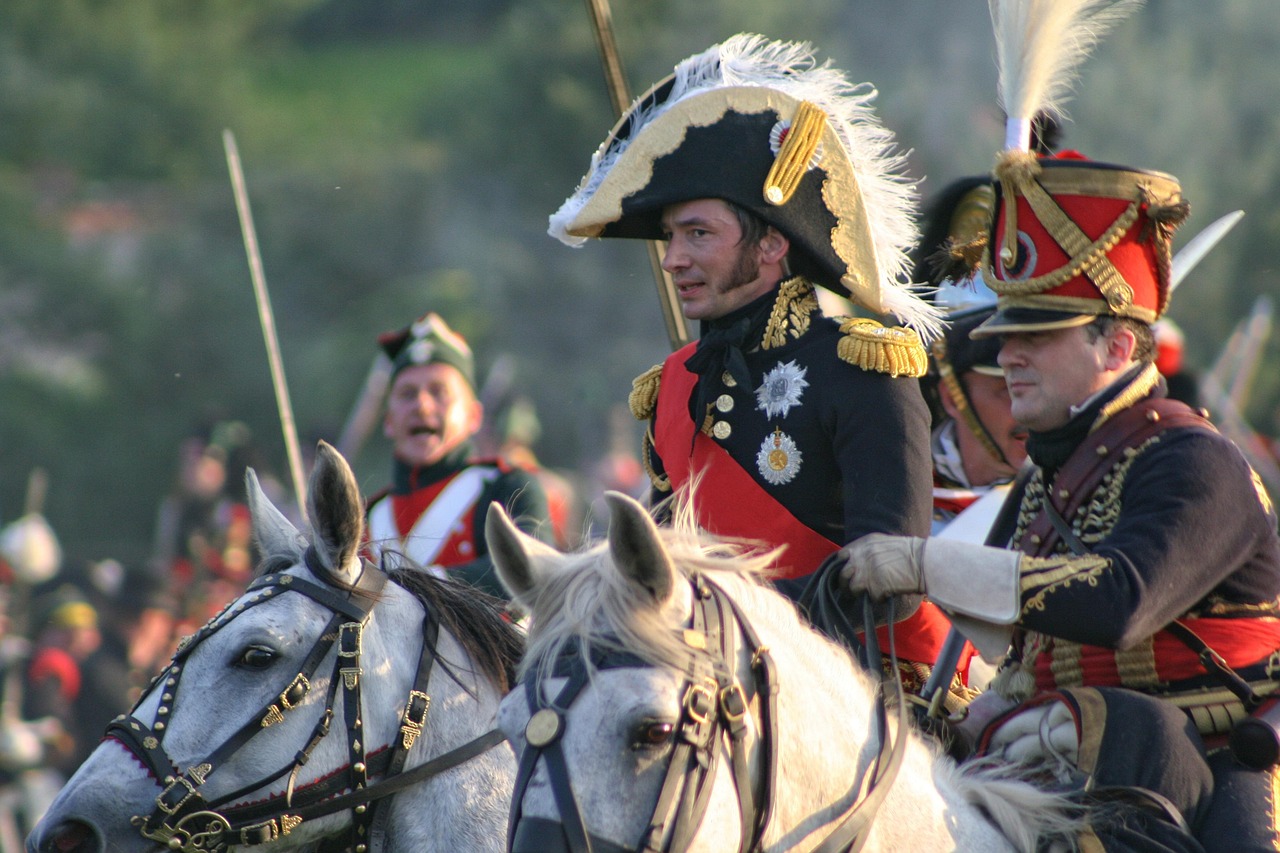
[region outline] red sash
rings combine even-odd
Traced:
[[[1143,683],[1135,684],[1125,677],[1132,664],[1122,674],[1116,649],[1085,645],[1079,647],[1078,683],[1089,686],[1119,686],[1142,687],[1152,676],[1164,684],[1207,675],[1195,652],[1168,631],[1162,629],[1152,637],[1150,657],[1151,669],[1137,674]],[[1225,618],[1184,618],[1180,621],[1193,631],[1233,669],[1242,669],[1266,660],[1280,645],[1280,620],[1271,617]],[[1036,681],[1039,689],[1055,689],[1061,686],[1075,686],[1078,678],[1072,677],[1069,683],[1059,684],[1054,671],[1055,656],[1050,652],[1040,654],[1035,661]]]
[[[693,343],[673,353],[664,363],[654,426],[654,444],[674,491],[697,477],[697,491],[693,509],[699,526],[715,535],[761,541],[770,546],[787,545],[773,567],[780,577],[790,579],[808,575],[841,546],[808,527],[772,496],[719,445],[694,427],[687,405],[699,377],[683,366],[697,345]],[[902,659],[931,664],[935,662],[950,627],[949,619],[934,605],[926,600],[912,616],[894,625],[895,650]],[[888,628],[876,629],[882,649],[888,649]]]
[[[655,446],[674,491],[697,477],[697,494],[694,506],[696,520],[703,529],[720,536],[763,541],[771,546],[786,545],[786,549],[774,567],[782,578],[802,577],[814,571],[822,560],[841,546],[805,525],[771,495],[718,444],[695,428],[688,411],[688,402],[699,377],[684,367],[684,362],[692,353],[697,344],[690,344],[669,356],[663,367],[654,431]]]

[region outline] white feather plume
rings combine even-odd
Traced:
[[[1141,0],[988,0],[996,40],[1000,105],[1010,120],[1028,121],[1041,113],[1064,117],[1063,105],[1078,78],[1078,68],[1108,30],[1143,4]]]

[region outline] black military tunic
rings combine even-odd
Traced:
[[[1185,405],[1166,399],[1154,366],[1135,368],[1060,430],[1032,434],[1027,449],[1039,468],[1023,494],[1013,546],[1035,557],[1022,562],[1020,628],[1013,659],[998,675],[992,687],[1010,698],[1028,699],[1034,691],[1054,691],[1073,707],[1081,737],[1081,769],[1099,786],[1136,786],[1159,791],[1177,806],[1207,849],[1275,849],[1273,772],[1247,771],[1221,749],[1222,736],[1245,714],[1241,701],[1201,664],[1197,650],[1168,628],[1175,620],[1188,628],[1261,693],[1273,690],[1280,649],[1280,541],[1270,497],[1237,448]],[[1161,820],[1129,827],[1098,825],[1108,849],[1200,849]],[[1049,500],[1069,527],[1069,534],[1058,530],[1045,507]]]
[[[645,453],[658,498],[694,479],[694,509],[701,527],[714,533],[788,546],[777,563],[779,589],[796,599],[821,560],[847,542],[871,532],[928,535],[931,510],[931,461],[929,453],[929,414],[917,382],[908,371],[908,354],[925,356],[914,333],[865,320],[824,318],[810,283],[792,278],[756,301],[705,325],[698,346],[685,347],[636,381],[631,407],[638,417],[653,418]],[[897,649],[904,658],[932,664],[950,625],[940,611],[927,604],[897,628]]]

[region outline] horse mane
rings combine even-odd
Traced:
[[[503,601],[473,586],[447,578],[440,578],[422,569],[404,557],[403,562],[389,571],[389,578],[416,597],[424,607],[459,643],[481,673],[504,695],[515,682],[517,666],[524,652],[524,635],[505,614]],[[466,689],[451,668],[449,673]],[[448,668],[448,664],[439,658],[440,665]]]
[[[543,572],[544,579],[528,603],[534,616],[529,631],[526,653],[518,671],[521,676],[535,669],[546,678],[565,647],[577,643],[591,672],[591,646],[598,646],[604,651],[628,651],[653,664],[691,672],[695,663],[705,662],[708,651],[695,650],[685,643],[680,630],[673,630],[674,602],[660,608],[612,568],[608,542],[601,540],[564,555],[560,564]],[[759,579],[767,574],[778,552],[753,541],[713,536],[696,528],[689,500],[676,499],[663,508],[670,511],[671,524],[658,527],[659,535],[679,575],[689,581],[699,575],[737,590],[760,589]],[[795,609],[781,598],[760,595],[760,607],[769,607],[767,599]]]
[[[402,554],[387,552],[386,557],[389,564],[395,560],[388,573],[388,577],[416,598],[428,612],[453,636],[483,675],[504,695],[514,683],[518,664],[524,652],[524,634],[504,614],[504,602],[472,586],[452,580],[436,577]],[[265,555],[255,571],[255,576],[282,571],[304,561],[301,543],[295,552]],[[330,576],[316,578],[327,584],[349,592],[354,588]],[[464,689],[468,689],[445,660],[437,660]]]

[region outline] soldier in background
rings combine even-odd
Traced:
[[[522,529],[549,542],[551,535],[546,496],[536,476],[500,458],[475,458],[472,440],[483,424],[484,410],[476,395],[474,361],[470,346],[437,315],[428,312],[403,329],[384,334],[377,339],[393,366],[383,425],[384,433],[392,444],[392,485],[369,498],[368,519],[369,548],[375,560],[396,551],[438,574],[466,582],[492,595],[507,597],[492,567],[484,535],[484,519],[491,502],[498,501]]]

